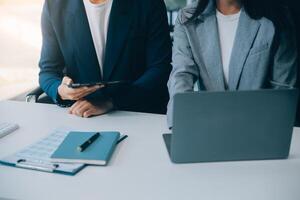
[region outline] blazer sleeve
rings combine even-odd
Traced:
[[[167,118],[168,122],[168,126],[171,128],[173,125],[173,112],[174,96],[179,93],[188,92],[193,91],[195,82],[199,79],[199,70],[193,58],[193,56],[189,42],[186,33],[184,29],[184,24],[181,23],[180,18],[181,14],[180,12],[176,23],[174,33],[173,54],[172,63],[173,67],[168,84],[170,99],[168,106]]]
[[[131,109],[142,111],[147,110],[144,105],[154,105],[164,107],[165,111],[168,98],[164,96],[168,96],[167,89],[167,82],[171,69],[171,64],[172,47],[167,17],[167,13],[165,5],[162,0],[155,0],[153,1],[149,1],[150,7],[147,14],[147,22],[146,50],[145,48],[146,56],[145,62],[146,64],[146,70],[133,84],[132,83],[125,94],[113,97],[114,104],[118,109],[133,110]],[[167,100],[162,101],[163,98]]]
[[[290,27],[280,31],[276,35],[276,41],[274,45],[275,46],[274,51],[274,56],[272,65],[271,78],[271,86],[274,88],[292,88],[296,86],[298,69],[297,56],[298,56],[297,49],[296,34],[295,36],[294,28]]]
[[[41,22],[42,34],[42,47],[40,60],[39,65],[40,69],[39,78],[39,82],[40,86],[48,96],[52,98],[55,103],[62,104],[63,102],[59,97],[58,92],[58,88],[61,83],[63,75],[63,70],[65,65],[63,57],[57,40],[56,35],[51,22],[49,11],[49,4],[46,0],[43,9]]]

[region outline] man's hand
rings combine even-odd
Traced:
[[[93,93],[99,89],[105,87],[103,86],[97,86],[89,87],[75,88],[77,89],[70,88],[67,86],[73,83],[72,79],[68,77],[64,77],[61,84],[58,89],[58,92],[62,100],[76,100],[74,101],[81,99],[90,94]]]
[[[113,104],[111,101],[107,101],[97,105],[93,105],[93,104],[86,100],[79,100],[69,109],[69,113],[81,117],[87,118],[89,117],[101,115],[106,113],[112,110],[113,108]]]

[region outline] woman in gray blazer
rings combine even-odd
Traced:
[[[267,88],[294,87],[297,77],[297,52],[294,32],[293,27],[286,12],[278,5],[274,1],[270,1],[272,6],[267,3],[268,0],[199,0],[198,2],[190,5],[179,12],[174,34],[173,61],[173,69],[168,84],[170,96],[170,101],[168,107],[168,125],[172,128],[173,100],[174,95],[178,93],[193,91],[196,81],[200,91],[247,90],[251,90]]]

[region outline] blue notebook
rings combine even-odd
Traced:
[[[106,165],[108,162],[113,152],[120,137],[120,132],[100,132],[101,135],[85,150],[82,152],[78,151],[77,148],[79,146],[87,140],[97,132],[70,132],[63,142],[58,148],[52,155],[51,158],[53,162],[68,163],[81,163],[95,165]]]

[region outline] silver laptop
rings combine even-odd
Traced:
[[[163,135],[171,160],[176,163],[214,162],[219,161],[261,160],[264,159],[286,159],[289,155],[290,147],[296,113],[298,96],[298,90],[294,89],[286,90],[270,90],[248,91],[218,92],[208,92],[186,93],[176,95],[174,101],[174,109],[172,134],[165,134]]]

